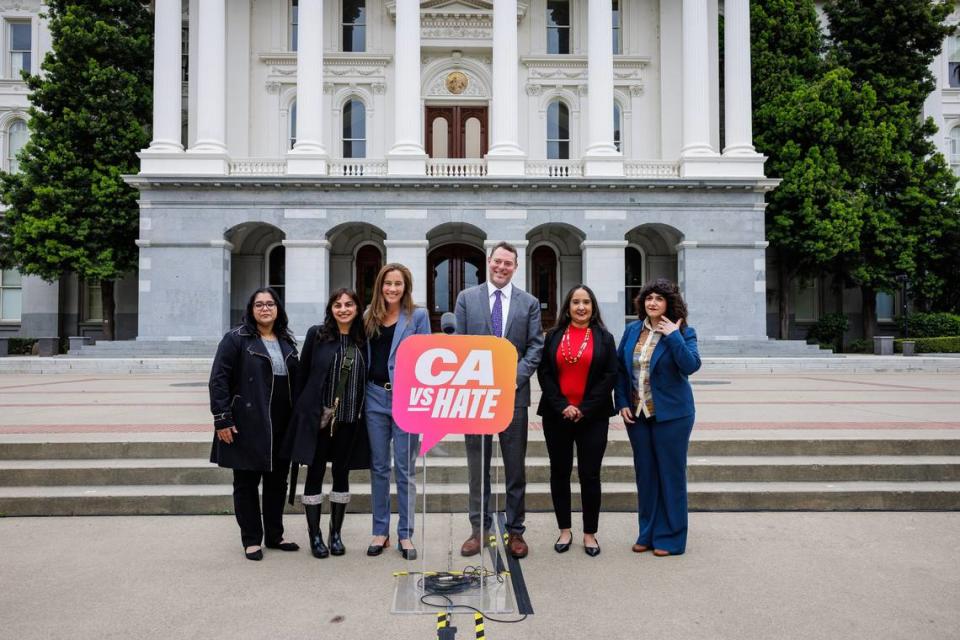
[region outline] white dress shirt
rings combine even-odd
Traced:
[[[501,325],[505,337],[507,327],[506,325],[509,312],[510,301],[512,295],[513,287],[512,282],[506,284],[501,290],[502,321]],[[487,280],[488,297],[489,307],[492,315],[494,305],[496,298],[495,293],[498,289],[494,286],[490,280]]]

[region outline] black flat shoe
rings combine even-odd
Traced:
[[[564,543],[560,543],[560,537],[558,537],[557,541],[554,546],[554,550],[558,553],[563,553],[567,552],[570,548],[572,539]]]
[[[299,550],[300,548],[298,544],[294,542],[289,542],[284,541],[274,544],[266,544],[265,547],[272,549],[276,549],[287,552],[294,552]]]
[[[417,550],[414,548],[407,549],[402,547],[400,543],[398,543],[398,550],[402,556],[406,560],[415,560],[417,557]]]
[[[587,555],[591,557],[595,557],[601,554],[601,549],[598,542],[596,546],[584,546],[584,550]]]
[[[255,561],[259,561],[263,559],[263,551],[259,547],[256,551],[248,552],[245,551],[245,557],[249,560]]]
[[[389,536],[387,537],[381,545],[369,545],[366,554],[372,557],[381,555],[384,550],[390,546]]]

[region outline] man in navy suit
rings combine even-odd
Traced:
[[[514,416],[508,428],[499,434],[506,484],[506,526],[508,534],[507,548],[513,557],[521,558],[527,555],[528,547],[523,538],[525,511],[525,458],[527,446],[527,421],[530,398],[529,379],[536,371],[540,361],[543,344],[539,301],[533,296],[510,283],[519,263],[516,247],[501,241],[493,249],[488,259],[488,282],[462,291],[458,296],[455,309],[458,333],[465,335],[491,335],[508,339],[517,350],[518,358]],[[491,528],[492,520],[489,508],[492,436],[466,435],[465,439],[469,472],[469,516],[472,528],[471,536],[462,544],[461,551],[462,556],[473,556],[481,551],[483,538]],[[481,479],[483,502],[481,506]]]

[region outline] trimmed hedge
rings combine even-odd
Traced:
[[[960,336],[960,315],[942,312],[932,313],[921,312],[912,314],[908,317],[909,336],[920,338],[931,338],[949,336]],[[902,320],[900,324],[901,332],[903,328]]]
[[[8,351],[9,355],[32,355],[32,349],[37,340],[32,338],[10,338],[8,344]]]
[[[960,353],[960,336],[949,336],[945,337],[913,338],[906,339],[915,342],[915,353]],[[902,343],[905,339],[896,339],[894,342],[896,352],[902,352]]]

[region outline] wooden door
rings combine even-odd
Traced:
[[[547,330],[553,327],[557,318],[557,274],[558,260],[556,254],[552,248],[546,245],[541,245],[534,250],[531,256],[532,286],[532,293],[538,300],[540,304],[542,329]]]
[[[426,110],[425,123],[425,147],[428,155],[432,158],[482,158],[488,151],[488,141],[487,106],[427,106]]]
[[[486,272],[485,256],[482,250],[469,245],[459,244],[450,244],[439,247],[428,254],[428,301],[432,330],[436,332],[440,330],[440,318],[444,312],[454,312],[457,295],[466,288],[485,282]]]

